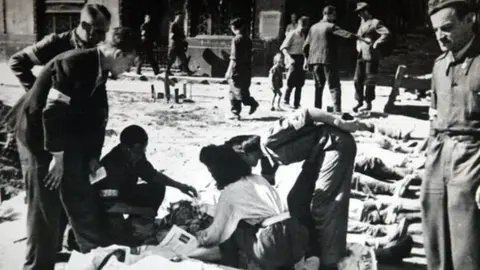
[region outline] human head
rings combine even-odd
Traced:
[[[306,31],[308,29],[309,25],[309,18],[307,16],[303,16],[298,20],[298,24],[297,25],[298,29],[303,30],[301,31]]]
[[[255,167],[263,156],[261,149],[260,141],[260,137],[256,135],[239,135],[241,136],[236,136],[225,142],[224,146],[225,145],[232,148],[236,152],[240,155],[243,160],[252,167]]]
[[[361,18],[365,20],[369,19],[371,18],[371,14],[369,10],[369,6],[367,3],[363,2],[358,2],[357,5],[357,7],[355,11],[358,15]]]
[[[291,23],[296,23],[298,18],[296,13],[292,13],[290,19],[291,19]]]
[[[251,168],[232,148],[225,145],[209,145],[201,149],[199,158],[202,163],[206,165],[216,183],[217,188],[220,190],[224,189],[226,186],[239,180],[243,177],[247,176],[251,174]]]
[[[323,10],[323,19],[329,22],[334,22],[336,19],[336,8],[334,6],[328,5]]]
[[[245,27],[245,23],[243,19],[239,18],[235,18],[230,22],[230,26],[233,33],[236,34],[237,34],[243,31]]]
[[[120,135],[120,143],[124,150],[125,149],[131,162],[135,163],[145,157],[146,150],[148,143],[148,135],[146,131],[141,127],[137,125],[130,125],[123,130]]]
[[[283,65],[283,55],[280,53],[276,53],[273,59],[273,64],[276,65]]]
[[[116,27],[109,32],[106,42],[101,47],[106,54],[109,59],[109,63],[107,66],[108,71],[110,71],[112,76],[115,78],[121,74],[129,69],[134,63],[136,54],[135,49],[137,43],[133,32],[130,28],[124,27]]]
[[[79,27],[77,29],[77,33],[81,39],[89,44],[89,45],[94,46],[100,42],[105,40],[107,33],[110,27],[111,19],[111,15],[107,8],[103,5],[99,4],[86,4],[81,10]]]
[[[145,23],[146,22],[150,22],[151,20],[151,18],[149,14],[146,14],[144,18]]]
[[[469,41],[474,34],[474,29],[476,21],[476,15],[473,8],[465,2],[458,1],[456,2],[452,1],[449,5],[444,6],[438,9],[432,8],[429,13],[433,29],[440,47],[442,51],[448,51],[457,52]]]

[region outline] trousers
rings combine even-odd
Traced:
[[[313,148],[311,157],[304,162],[302,170],[297,179],[287,198],[289,210],[292,216],[297,218],[309,231],[311,241],[310,246],[311,255],[318,256],[323,267],[331,267],[336,264],[345,256],[350,189],[356,151],[356,144],[352,135],[342,131],[335,127],[325,126],[319,136],[319,143]]]
[[[334,64],[314,64],[313,67],[313,72],[315,83],[315,107],[321,109],[323,104],[323,92],[326,82],[328,81],[330,91],[333,103],[334,112],[341,112],[341,87],[339,74],[338,67]]]
[[[461,136],[451,137],[439,134],[432,138],[427,150],[427,159],[425,165],[425,176],[422,183],[421,198],[424,242],[429,270],[452,270],[456,269],[469,270],[480,269],[480,229],[480,211],[477,207],[475,200],[475,193],[480,184],[480,142],[468,136]]]
[[[302,90],[305,83],[305,72],[303,68],[304,60],[304,55],[291,55],[295,62],[288,68],[287,79],[287,89],[284,98],[285,103],[289,103],[291,94],[293,89],[295,88],[294,101],[294,106],[297,107],[300,105]]]
[[[365,101],[368,103],[372,102],[375,98],[375,93],[376,75],[378,72],[378,66],[379,64],[377,60],[373,61],[369,61],[361,59],[357,59],[356,67],[354,77],[355,94],[355,98],[357,102],[362,103]]]

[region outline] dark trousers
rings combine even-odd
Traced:
[[[142,51],[143,54],[138,56],[137,69],[137,74],[141,73],[142,66],[145,61],[146,60],[151,66],[155,75],[159,74],[159,69],[157,61],[155,60],[154,49],[154,44],[150,42],[144,42],[141,47]]]
[[[315,83],[315,107],[321,109],[323,104],[322,100],[323,98],[323,92],[325,85],[328,79],[329,88],[333,102],[334,112],[341,112],[341,87],[338,68],[335,64],[314,64],[313,67],[313,72]]]
[[[480,269],[480,213],[475,202],[475,193],[480,184],[480,144],[477,139],[472,139],[465,136],[450,137],[440,134],[430,141],[427,152],[427,160],[425,166],[425,176],[422,186],[421,198],[424,242],[428,266],[429,270],[451,270],[455,269],[469,270]]]
[[[357,59],[356,69],[354,77],[355,93],[355,98],[360,105],[365,101],[370,104],[375,98],[375,94],[376,76],[378,72],[378,67],[379,63],[378,60],[369,61],[361,59]]]
[[[185,46],[182,44],[174,44],[170,46],[168,53],[168,60],[167,69],[168,73],[170,71],[172,66],[175,62],[177,58],[180,60],[180,68],[185,72],[190,72],[190,70],[188,64],[188,60],[186,55]]]
[[[303,168],[287,198],[289,210],[292,216],[298,218],[309,230],[311,241],[310,245],[313,255],[318,256],[323,267],[333,267],[345,256],[350,189],[356,151],[356,144],[351,134],[342,131],[335,127],[325,126],[319,135],[319,143],[314,146],[309,159],[304,162]]]
[[[294,103],[294,107],[299,107],[301,99],[302,89],[305,83],[305,72],[303,68],[304,62],[304,55],[292,55],[293,60],[294,59],[295,63],[288,68],[287,79],[287,86],[286,93],[284,99],[285,103],[289,104],[291,94],[293,89],[295,88]]]
[[[242,104],[246,106],[255,106],[259,104],[250,94],[250,89],[249,91],[250,83],[250,78],[242,78],[238,77],[230,80],[230,85],[229,98],[231,106],[231,112],[236,115],[240,115],[242,108]]]
[[[43,151],[39,151],[35,153],[31,152],[21,141],[17,139],[17,144],[19,151],[25,181],[28,187],[26,190],[27,196],[27,236],[26,259],[23,268],[25,270],[53,270],[55,267],[56,254],[58,245],[60,216],[63,209],[58,190],[50,190],[45,187],[43,181],[47,174],[52,156],[47,152]]]
[[[163,185],[153,183],[137,184],[133,189],[128,191],[128,193],[124,194],[120,194],[119,200],[133,206],[151,208],[157,212],[164,199],[166,190],[166,187]]]

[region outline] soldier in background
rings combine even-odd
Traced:
[[[290,17],[291,19],[290,25],[289,23],[286,28],[285,35],[287,36],[289,32],[294,31],[296,28],[297,30],[297,20],[298,18],[296,13],[292,13]]]
[[[181,69],[189,75],[192,75],[193,73],[188,66],[188,60],[186,54],[188,47],[188,43],[186,40],[183,23],[184,23],[184,18],[182,12],[176,13],[174,21],[171,26],[170,31],[169,46],[168,57],[167,74],[171,75],[171,67],[175,62],[178,57],[181,63],[180,62]]]
[[[430,112],[431,128],[421,196],[424,243],[429,270],[447,270],[456,269],[469,270],[480,269],[480,209],[480,94],[480,37],[474,29],[477,20],[474,7],[468,0],[429,0],[429,13],[433,29],[443,54],[435,60],[432,75],[432,100]]]
[[[159,74],[159,69],[158,64],[155,58],[154,52],[154,48],[156,40],[157,33],[158,33],[156,25],[152,22],[149,14],[146,14],[145,17],[144,22],[141,26],[141,48],[144,55],[139,55],[137,65],[137,74],[141,76],[141,69],[145,59],[151,66],[155,75]]]

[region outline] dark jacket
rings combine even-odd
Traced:
[[[101,74],[99,53],[97,49],[86,49],[84,50],[72,50],[59,55],[50,61],[40,73],[31,90],[25,94],[13,108],[7,121],[10,128],[15,128],[17,138],[34,153],[45,150],[51,152],[63,151],[69,143],[81,144],[87,157],[99,159],[104,140],[105,130],[108,114],[108,106],[106,90],[106,74]],[[69,102],[60,101],[65,97],[70,98]]]
[[[381,59],[381,54],[379,48],[381,46],[386,42],[390,35],[390,31],[386,28],[380,20],[376,19],[371,19],[366,21],[362,21],[357,33],[358,36],[366,39],[370,39],[371,45],[364,42],[357,40],[357,44],[358,58],[369,61],[377,61]],[[377,49],[373,49],[373,45],[376,42],[378,45]]]
[[[334,24],[329,22],[324,21],[320,21],[312,26],[309,31],[309,33],[305,42],[304,49],[305,54],[307,57],[307,64],[334,64],[337,62],[338,54],[338,46],[337,41],[338,37],[347,38],[352,38],[353,36],[350,32],[343,30]]]
[[[438,58],[435,62],[432,74],[432,109],[436,110],[437,114],[432,123],[432,134],[439,132],[443,132],[461,134],[474,134],[480,137],[480,78],[478,75],[480,72],[480,37],[477,35],[471,44],[462,55],[458,55],[455,61],[450,57],[449,53],[445,53]]]
[[[86,48],[94,47],[85,43],[84,43],[79,39],[74,30],[73,30],[59,34],[52,34],[45,37],[36,43],[27,47],[16,53],[9,59],[9,66],[24,88],[27,91],[31,89],[36,79],[32,72],[32,68],[36,65],[45,65],[57,55],[73,49]]]

